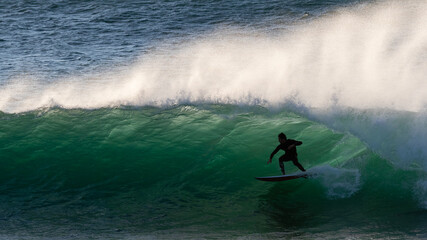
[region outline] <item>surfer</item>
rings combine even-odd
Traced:
[[[279,160],[279,164],[283,175],[285,175],[284,162],[292,161],[294,165],[298,167],[301,171],[305,172],[305,170],[302,165],[298,162],[296,146],[298,146],[302,144],[302,142],[291,139],[287,139],[286,135],[283,133],[278,134],[278,139],[280,143],[272,153],[268,162],[268,164],[272,162],[272,159],[275,154],[280,150],[284,150],[285,154],[280,157]]]

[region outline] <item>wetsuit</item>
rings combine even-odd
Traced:
[[[306,171],[298,161],[296,147],[294,147],[290,149],[287,148],[291,145],[293,145],[298,146],[302,144],[302,142],[291,139],[289,139],[284,143],[279,144],[276,148],[272,153],[270,157],[270,159],[280,150],[286,151],[285,152],[285,154],[280,157],[279,160],[279,164],[283,174],[285,174],[284,166],[283,162],[292,161],[294,165],[298,167],[301,171]]]

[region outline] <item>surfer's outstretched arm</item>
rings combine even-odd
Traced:
[[[276,149],[271,153],[268,163],[267,161],[268,164],[272,162],[272,159],[276,153],[280,150],[280,145],[276,147]]]

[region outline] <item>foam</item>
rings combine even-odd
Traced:
[[[420,206],[421,207],[425,209],[427,209],[427,179],[421,179],[415,184],[414,189],[414,194],[418,199]]]
[[[355,169],[334,168],[334,167],[327,165],[322,166],[318,166],[310,169],[310,173],[314,173],[313,178],[318,179],[324,188],[325,186],[327,198],[334,199],[348,198],[355,194],[361,187],[360,174],[359,170]]]

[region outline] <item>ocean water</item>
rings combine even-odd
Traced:
[[[423,239],[427,238],[427,31],[427,1],[323,1],[317,0],[285,1],[95,1],[54,0],[50,1],[0,1],[0,239]],[[272,164],[267,165],[268,157],[277,145],[277,135],[281,132],[304,143],[298,149],[300,163],[316,176],[310,178],[274,183],[256,181],[254,176],[280,175],[277,154]],[[285,163],[287,173],[299,172],[291,163]]]

